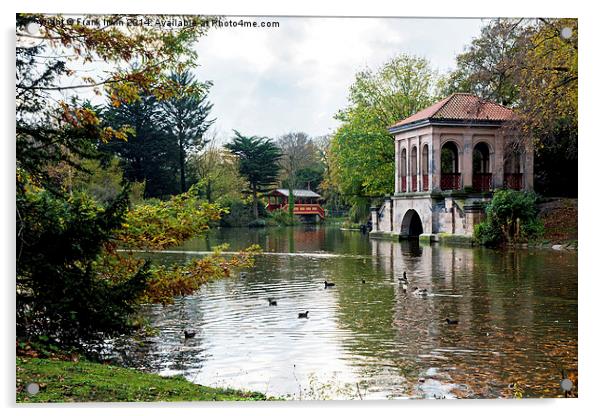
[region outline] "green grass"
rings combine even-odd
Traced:
[[[125,368],[84,361],[75,362],[50,359],[28,358],[18,357],[16,361],[16,379],[17,403],[60,402],[127,402],[184,401],[260,400],[267,400],[266,396],[260,393],[238,391],[230,389],[212,388],[194,384],[181,377],[163,377]],[[25,387],[34,381],[41,387],[36,395],[28,394]]]

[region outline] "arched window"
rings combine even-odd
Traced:
[[[418,189],[417,188],[417,161],[418,163],[417,156],[417,147],[413,145],[411,152],[411,167],[410,165],[411,173],[411,191],[415,193]]]
[[[454,142],[448,141],[441,147],[441,189],[443,190],[460,189],[460,177],[458,159],[458,149]]]
[[[492,177],[490,169],[490,155],[489,146],[484,142],[478,142],[473,149],[473,188],[480,192],[491,190],[492,181],[491,183]]]
[[[406,192],[407,190],[407,153],[405,148],[401,149],[400,162],[401,188],[402,192]]]
[[[422,185],[422,191],[429,191],[429,163],[428,150],[429,152],[428,144],[425,144],[422,149],[421,165]]]

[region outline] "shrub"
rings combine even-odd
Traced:
[[[543,224],[537,217],[537,209],[536,205],[537,197],[535,193],[526,191],[519,191],[503,189],[495,192],[493,199],[485,207],[486,220],[475,227],[475,239],[483,245],[494,246],[506,243],[519,243],[538,238],[543,234]]]
[[[288,226],[295,225],[300,223],[299,219],[295,216],[291,217],[288,211],[282,210],[275,210],[270,213],[270,220],[271,220],[278,225],[283,226]]]

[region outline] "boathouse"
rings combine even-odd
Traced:
[[[381,206],[372,208],[372,237],[419,237],[434,242],[447,235],[471,237],[475,226],[484,216],[484,203],[491,199],[493,190],[500,188],[533,189],[533,152],[531,141],[518,136],[507,127],[514,116],[511,109],[468,93],[456,93],[389,127],[389,131],[395,138],[395,193],[387,197]]]
[[[320,203],[322,196],[310,190],[300,189],[293,189],[293,195],[294,199],[293,214],[298,216],[305,221],[318,221],[323,220],[325,216],[325,212]],[[289,189],[276,189],[267,194],[268,202],[266,208],[269,212],[281,209],[287,211],[289,202]]]

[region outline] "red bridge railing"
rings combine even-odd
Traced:
[[[326,216],[324,210],[319,204],[295,204],[293,207],[293,214],[298,215],[319,215],[322,219]],[[283,210],[288,211],[288,203],[282,207]]]

